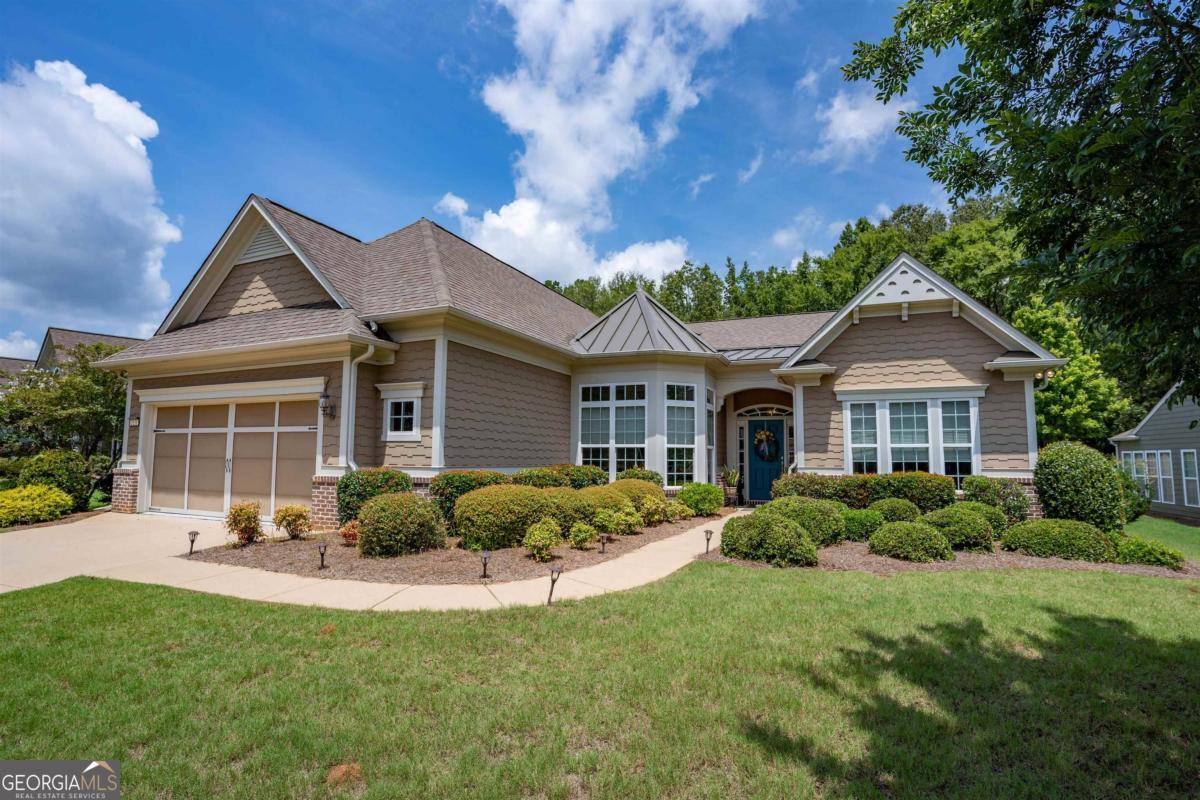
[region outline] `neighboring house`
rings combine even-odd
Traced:
[[[33,366],[35,362],[31,360],[18,358],[0,356],[0,394],[3,394],[7,385],[13,381],[19,373]]]
[[[41,370],[53,370],[57,368],[61,359],[69,357],[68,351],[80,344],[104,344],[123,348],[143,341],[142,339],[53,327],[48,327],[34,365]]]
[[[646,294],[637,292],[601,318],[426,219],[367,243],[251,194],[153,336],[102,362],[129,375],[130,423],[114,496],[115,508],[219,514],[234,500],[258,499],[266,512],[284,501],[310,503],[319,522],[331,522],[336,479],[347,470],[378,465],[401,467],[420,482],[452,468],[514,469],[571,461],[599,466],[611,474],[639,465],[661,472],[669,489],[693,481],[715,481],[719,464],[741,465],[751,500],[768,499],[771,481],[787,468],[832,473],[926,469],[958,476],[977,473],[1029,479],[1036,455],[1035,381],[1062,362],[908,255],[901,255],[840,311],[684,324]]]
[[[1168,391],[1135,428],[1112,437],[1110,441],[1116,446],[1118,460],[1148,492],[1151,501],[1150,512],[1200,521],[1200,424],[1192,427],[1193,422],[1200,419],[1200,407],[1194,398],[1177,398],[1173,406],[1169,401],[1179,388],[1178,383]]]

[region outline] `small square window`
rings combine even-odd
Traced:
[[[395,399],[389,398],[384,400],[384,438],[389,441],[417,441],[420,437],[420,424],[421,404],[419,399]]]

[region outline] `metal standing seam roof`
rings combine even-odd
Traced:
[[[576,337],[572,345],[576,352],[587,355],[597,355],[657,351],[666,351],[710,355],[716,355],[716,351],[697,336],[681,321],[639,287],[636,291]]]

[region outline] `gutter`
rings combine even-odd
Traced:
[[[393,342],[355,334],[334,334],[325,336],[309,337],[301,337],[220,348],[214,348],[140,357],[134,357],[112,360],[115,356],[96,362],[97,366],[107,369],[117,370],[122,369],[127,365],[169,361],[220,354],[234,354],[243,352],[266,351],[276,349],[282,346],[332,344],[347,342],[394,350],[398,350],[399,346]]]
[[[376,348],[374,344],[370,344],[364,353],[350,362],[349,369],[349,397],[352,405],[356,405],[358,374],[358,365],[372,357]],[[346,463],[353,470],[358,470],[358,465],[354,458],[354,439],[356,415],[352,410],[347,421]],[[343,404],[342,414],[347,414],[346,403]]]

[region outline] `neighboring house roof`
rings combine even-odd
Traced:
[[[716,351],[702,340],[684,323],[638,287],[635,292],[578,335],[572,345],[576,352],[587,355],[603,355],[642,352],[667,352],[709,355],[716,355]]]
[[[119,347],[126,347],[144,341],[141,339],[94,332],[88,332],[56,327],[48,327],[42,343],[36,363],[39,368],[48,369],[56,363],[60,353],[67,351],[78,345],[104,344]]]
[[[0,356],[0,386],[3,386],[12,381],[18,373],[33,366],[34,360]]]
[[[1176,382],[1160,399],[1133,429],[1118,434],[1110,438],[1109,441],[1115,443],[1125,441],[1137,441],[1140,437],[1140,431],[1151,418],[1162,408],[1181,386],[1181,382]]]
[[[106,364],[117,365],[155,359],[164,356],[179,356],[217,351],[246,349],[266,341],[279,345],[292,340],[310,341],[324,337],[355,337],[367,342],[381,342],[386,341],[372,332],[353,310],[337,308],[332,302],[314,306],[282,308],[217,318],[184,326],[129,347],[105,360]]]

